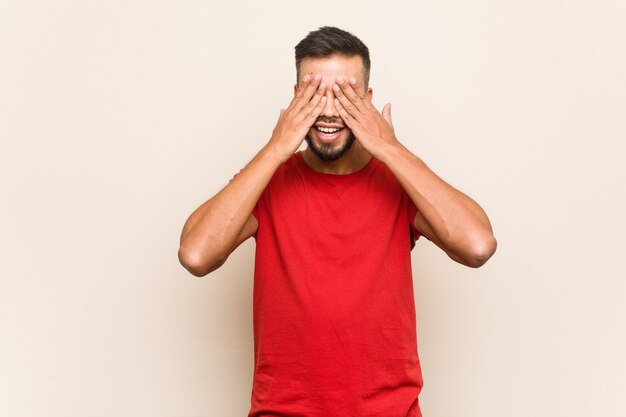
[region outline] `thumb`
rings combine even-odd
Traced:
[[[391,116],[391,103],[388,103],[383,107],[382,114],[383,117],[392,128],[393,126],[393,124]]]

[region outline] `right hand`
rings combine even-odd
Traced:
[[[305,74],[302,79],[301,85],[297,90],[289,106],[285,109],[281,109],[280,115],[268,144],[276,153],[281,162],[285,162],[296,151],[303,141],[310,127],[314,124],[321,113],[326,102],[326,85],[321,79],[321,75],[317,74],[312,80],[310,74]]]

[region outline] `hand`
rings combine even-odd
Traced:
[[[275,150],[281,162],[285,162],[298,148],[301,144],[310,128],[315,122],[325,106],[326,98],[324,94],[326,89],[326,85],[322,80],[321,74],[317,74],[312,80],[310,74],[305,74],[300,85],[295,92],[294,96],[289,106],[285,109],[281,109],[280,115],[268,145]]]
[[[335,97],[335,106],[345,123],[352,131],[358,141],[368,153],[378,159],[383,161],[383,153],[387,145],[398,145],[399,143],[395,135],[390,111],[391,105],[387,102],[381,113],[373,106],[367,93],[361,96],[357,93],[363,90],[363,86],[357,86],[357,80],[353,77],[348,82],[341,77],[339,77],[333,87]]]

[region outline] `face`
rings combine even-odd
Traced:
[[[316,121],[305,137],[306,142],[313,153],[323,161],[333,161],[338,159],[348,151],[356,139],[351,131],[345,124],[337,110],[334,103],[335,98],[332,87],[336,80],[340,76],[347,80],[351,77],[356,77],[358,86],[364,86],[362,60],[360,56],[346,57],[338,55],[333,56],[320,58],[314,57],[308,57],[302,60],[300,66],[299,83],[304,75],[308,74],[312,77],[319,73],[326,84],[327,88],[325,93],[327,97],[326,105]],[[372,91],[369,87],[367,93],[371,99]],[[295,85],[296,92],[299,87]]]

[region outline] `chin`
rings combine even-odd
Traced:
[[[318,139],[315,131],[309,131],[305,138],[309,148],[320,160],[327,162],[334,161],[342,157],[352,146],[355,140],[354,136],[350,130],[346,128],[342,135],[330,142]]]

